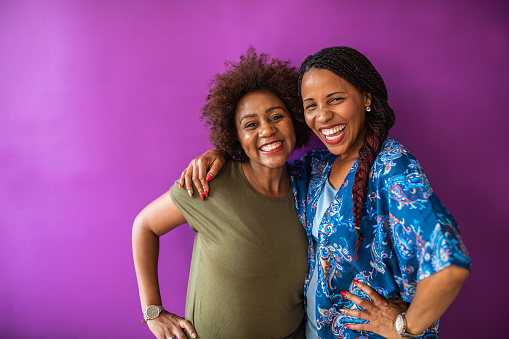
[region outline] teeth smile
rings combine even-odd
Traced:
[[[343,132],[346,126],[347,125],[340,125],[342,126],[337,126],[333,128],[329,129],[322,129],[321,132],[325,137],[328,140],[335,140],[341,137],[343,133],[337,134],[339,135],[333,135],[339,132]],[[330,134],[330,138],[329,136]]]
[[[266,145],[265,145],[259,148],[263,151],[270,151],[279,147],[284,143],[281,141],[279,142],[273,143]]]

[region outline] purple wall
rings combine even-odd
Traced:
[[[167,190],[189,160],[209,147],[206,130],[198,119],[211,76],[223,70],[224,59],[236,59],[251,45],[278,58],[290,58],[297,66],[309,54],[333,45],[349,45],[367,54],[385,79],[398,122],[390,134],[404,144],[418,157],[438,195],[455,216],[472,256],[473,272],[455,302],[442,318],[442,338],[483,337],[482,332],[502,333],[508,299],[504,283],[508,279],[507,266],[498,255],[509,232],[503,213],[507,205],[507,91],[509,47],[508,6],[501,1],[294,1],[183,1],[161,0],[117,1],[40,1],[0,0],[0,301],[0,338],[154,338],[142,322],[131,252],[131,224],[137,213],[149,202]],[[170,310],[183,315],[193,234],[185,225],[162,239],[160,274],[164,305]]]

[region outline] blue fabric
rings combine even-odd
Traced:
[[[357,305],[341,297],[339,292],[347,290],[366,299],[370,298],[353,284],[354,278],[371,286],[385,297],[394,300],[401,298],[408,302],[413,300],[417,282],[453,264],[470,269],[470,260],[468,252],[461,239],[457,224],[432,190],[417,160],[399,143],[392,139],[386,139],[371,169],[360,227],[365,239],[359,246],[357,259],[355,257],[356,233],[354,227],[352,208],[352,189],[357,162],[353,166],[321,220],[318,236],[317,253],[318,276],[316,294],[316,317],[319,338],[382,338],[374,333],[353,331],[345,327],[346,323],[364,321],[355,318],[351,318],[339,312],[341,308],[360,309]],[[336,156],[325,150],[308,152],[303,158],[292,163],[291,177],[298,215],[305,228],[308,238],[308,273],[305,283],[305,293],[310,293],[309,284],[315,268],[315,250],[311,233],[318,200]],[[438,338],[438,320],[426,331],[425,338]]]
[[[317,338],[316,306],[315,297],[316,296],[317,280],[318,276],[316,266],[317,268],[318,261],[316,261],[315,268],[308,287],[309,294],[308,292],[306,296],[306,304],[307,302],[306,311],[307,316],[306,327],[306,338]],[[319,228],[321,223],[320,221],[327,210],[330,204],[333,200],[338,190],[334,189],[327,180],[326,180],[318,201],[311,233],[313,240],[313,245],[316,254],[316,248],[318,241]]]

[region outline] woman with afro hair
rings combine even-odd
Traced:
[[[306,59],[300,68],[298,82],[300,100],[303,110],[301,117],[328,149],[320,151],[310,151],[303,158],[292,163],[290,172],[296,203],[297,212],[307,234],[309,268],[305,283],[306,307],[306,338],[394,338],[411,337],[438,338],[438,319],[453,301],[470,271],[470,257],[461,239],[457,224],[433,191],[418,162],[403,145],[388,137],[388,131],[395,123],[395,116],[387,101],[387,91],[383,80],[372,64],[363,54],[349,47],[333,47],[324,49]],[[209,179],[219,171],[224,153],[211,151],[190,165],[183,175],[187,181],[206,182],[202,177],[192,178],[193,171],[206,173],[210,163]],[[207,189],[208,185],[202,185],[198,190]]]
[[[238,63],[227,62],[225,72],[214,77],[202,112],[210,131],[210,139],[214,146],[236,159],[228,162],[212,184],[213,192],[199,191],[200,199],[189,199],[196,191],[191,186],[185,191],[178,180],[170,190],[144,208],[136,218],[133,227],[133,253],[144,321],[158,339],[196,337],[204,339],[229,338],[305,338],[304,281],[307,271],[307,241],[305,232],[295,212],[295,200],[286,161],[295,148],[303,145],[309,136],[297,95],[297,83],[298,71],[287,62],[271,58],[250,48]],[[195,238],[187,294],[185,319],[171,312],[171,306],[162,306],[157,272],[158,268],[159,237],[187,222],[195,233]]]

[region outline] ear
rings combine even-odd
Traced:
[[[369,93],[365,92],[364,95],[365,107],[367,107],[371,105],[372,99],[372,95]]]

